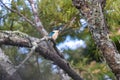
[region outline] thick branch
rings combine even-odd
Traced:
[[[103,11],[102,13],[106,0],[93,0],[95,1],[88,0],[85,2],[84,2],[81,0],[72,0],[74,5],[81,13],[81,15],[82,13],[87,20],[88,18],[88,22],[90,31],[91,32],[94,39],[97,45],[102,52],[106,60],[106,61],[112,70],[113,72],[116,76],[118,80],[120,80],[120,55],[118,51],[111,40],[109,39],[108,34],[109,36],[108,31],[108,29],[106,25],[106,22],[104,18]]]
[[[31,37],[27,35],[23,34],[25,35],[21,34],[19,34],[15,32],[7,31],[1,31],[0,34],[0,44],[4,44],[16,46],[17,46],[32,47],[31,42],[37,41],[36,42],[38,43],[38,47],[36,48],[36,52],[37,52],[44,57],[49,60],[51,60],[57,65],[61,68],[67,73],[68,73],[69,77],[70,76],[75,80],[82,80],[82,79],[69,65],[69,63],[58,55],[56,55],[58,54],[50,50],[49,49],[47,43],[44,41],[39,42],[40,40],[41,39]]]

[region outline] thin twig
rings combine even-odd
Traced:
[[[75,21],[76,20],[76,16],[73,16],[70,21],[66,24],[64,25],[62,30],[59,34],[68,26],[70,26],[71,27]],[[78,14],[77,12],[76,15]]]
[[[34,44],[27,56],[19,65],[14,68],[18,68],[17,69],[19,68],[30,58],[33,54],[37,46],[37,43],[35,43],[35,46]]]
[[[12,12],[13,12],[19,15],[20,16],[33,26],[35,26],[35,24],[29,19],[18,11],[10,8],[7,6],[0,0],[0,1],[3,5],[3,6]]]

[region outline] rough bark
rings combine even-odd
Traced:
[[[17,80],[15,79],[20,80],[22,80],[20,76],[16,71],[16,68],[15,70],[14,65],[12,65],[7,55],[5,55],[3,51],[2,51],[0,47],[0,80]]]
[[[58,54],[50,50],[49,49],[49,48],[46,42],[47,41],[43,41],[39,42],[40,40],[41,39],[31,37],[22,33],[21,34],[16,32],[6,31],[1,31],[0,34],[0,44],[3,44],[17,46],[22,46],[31,48],[32,46],[32,44],[31,43],[35,41],[38,43],[38,47],[36,48],[36,52],[37,52],[45,58],[49,60],[51,60],[57,65],[61,68],[71,77],[75,80],[82,80],[82,78],[72,69],[67,61],[59,56],[60,55],[56,55]]]
[[[88,0],[72,0],[74,5],[80,12],[83,16],[84,17],[86,18],[88,22],[88,26],[91,33],[95,42],[101,51],[106,60],[107,63],[112,70],[112,71],[115,75],[117,79],[118,80],[120,80],[120,55],[118,51],[112,41],[110,40],[108,34],[109,36],[108,30],[105,19],[104,20],[103,9],[105,5],[106,0],[92,0],[94,1]]]

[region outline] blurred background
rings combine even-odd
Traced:
[[[72,67],[86,80],[114,80],[115,78],[110,69],[107,65],[100,51],[95,44],[89,31],[87,27],[87,23],[85,19],[77,12],[79,12],[72,4],[72,0],[35,0],[36,2],[35,4],[39,6],[36,6],[39,14],[39,17],[45,28],[48,32],[50,32],[56,27],[63,25],[69,24],[72,18],[76,16],[76,18],[72,25],[67,25],[63,31],[59,36],[56,42],[56,45],[61,52],[63,52],[64,56],[65,56],[66,60],[68,60]],[[38,58],[36,52],[25,64],[24,66],[20,68],[19,73],[21,76],[23,80],[61,80],[60,77],[59,70],[56,65],[53,65],[52,62],[47,60],[40,56]],[[26,33],[31,36],[40,38],[41,37],[39,33],[27,22],[21,17],[14,13],[8,10],[1,4],[0,5],[0,30],[12,30],[10,31],[18,30],[22,32]],[[114,42],[115,43],[118,50],[120,51],[120,8],[119,3],[120,5],[120,0],[107,0],[107,1],[104,13],[105,17],[106,18],[108,27],[110,32],[109,33],[110,37]],[[24,15],[33,22],[33,16],[31,8],[29,2],[26,0],[3,0],[6,6],[19,12]],[[16,65],[17,65],[25,58],[27,53],[29,53],[30,49],[29,48],[8,46],[3,45],[2,48],[9,57],[12,62]]]

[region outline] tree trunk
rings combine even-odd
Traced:
[[[22,80],[20,76],[16,71],[16,70],[12,64],[11,63],[9,59],[8,60],[8,55],[7,57],[1,49],[0,47],[0,80]]]
[[[74,5],[80,12],[83,16],[84,17],[86,18],[88,22],[88,26],[91,33],[95,42],[101,51],[106,60],[107,63],[112,70],[112,71],[115,75],[117,79],[118,80],[120,80],[120,55],[118,51],[111,40],[109,38],[108,30],[105,19],[104,20],[103,10],[106,0],[92,0],[94,1],[88,0],[85,1],[81,0],[72,0]]]

